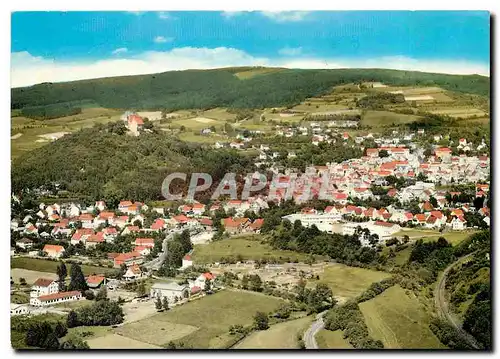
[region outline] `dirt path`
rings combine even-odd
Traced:
[[[461,325],[457,319],[453,315],[450,311],[447,303],[445,294],[446,292],[445,286],[446,284],[446,278],[450,270],[457,264],[465,262],[473,253],[472,253],[460,258],[456,261],[448,266],[443,272],[439,278],[436,286],[434,295],[436,308],[439,315],[443,318],[447,320],[458,332],[469,345],[476,349],[480,349],[481,347],[477,342],[470,334],[463,330]]]

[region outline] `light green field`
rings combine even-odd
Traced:
[[[358,304],[363,315],[370,334],[374,339],[382,341],[385,348],[400,349],[441,349],[445,348],[435,336],[428,327],[429,323],[429,317],[427,313],[416,298],[410,298],[402,288],[396,285],[388,289],[374,298],[368,301]]]
[[[302,318],[280,323],[270,326],[270,328],[264,331],[258,331],[254,332],[247,337],[232,348],[233,349],[299,349],[297,337],[303,334],[313,320],[312,316]]]
[[[193,255],[192,253],[193,260],[197,263],[212,263],[220,261],[221,258],[235,257],[240,255],[243,260],[255,260],[273,257],[277,259],[283,259],[288,258],[292,260],[296,259],[300,261],[306,260],[307,256],[303,254],[291,251],[279,250],[272,249],[268,244],[260,244],[260,237],[254,238],[247,236],[219,240],[206,244],[195,245]]]
[[[317,333],[315,338],[320,349],[353,349],[352,345],[345,339],[343,337],[343,333],[341,330],[333,331],[322,329]]]
[[[479,117],[487,116],[486,112],[479,109],[469,108],[465,108],[457,107],[455,108],[447,108],[436,110],[430,111],[431,113],[445,115],[456,118],[460,117],[463,118],[468,118],[476,116]]]
[[[62,340],[65,340],[76,337],[83,339],[83,340],[87,340],[104,336],[112,333],[111,327],[107,326],[79,326],[81,327],[68,328],[68,332]]]
[[[22,133],[22,136],[11,140],[11,157],[15,158],[24,153],[40,147],[50,142],[36,142],[42,139],[39,135],[61,132],[73,132],[83,128],[92,127],[94,124],[111,122],[119,120],[122,112],[118,110],[107,109],[103,108],[83,108],[81,114],[42,121],[29,119],[24,117],[11,117],[11,136]]]
[[[336,263],[325,267],[324,271],[325,272],[319,275],[320,280],[308,280],[308,284],[312,286],[318,282],[327,284],[332,290],[334,296],[338,296],[349,299],[355,297],[360,294],[370,286],[374,282],[378,282],[391,276],[388,273],[361,268],[348,266]]]
[[[222,125],[223,125],[225,121],[211,119],[200,116],[186,119],[174,119],[171,124],[171,128],[179,128],[183,125],[186,129],[199,131],[205,128],[208,128],[212,126],[216,126],[217,132]]]
[[[162,349],[159,347],[154,345],[139,341],[135,339],[118,335],[119,334],[107,334],[107,335],[89,339],[87,342],[91,349]]]
[[[371,126],[375,127],[384,126],[390,126],[393,124],[398,125],[413,122],[419,119],[419,116],[413,115],[402,114],[386,111],[377,111],[367,110],[360,120],[360,125],[365,126]]]
[[[245,80],[259,75],[264,75],[266,74],[284,70],[285,69],[277,68],[255,68],[257,69],[253,69],[239,72],[233,74],[241,80]]]
[[[227,108],[215,108],[203,112],[201,116],[204,117],[213,119],[217,120],[228,121],[233,120],[236,118],[236,114],[231,113],[227,112]]]
[[[45,272],[56,273],[57,267],[60,263],[59,261],[46,260],[33,258],[18,257],[11,259],[11,268],[22,268],[31,270],[36,271]],[[92,266],[86,265],[81,265],[81,269],[85,275],[104,273],[104,274],[116,272],[116,269],[112,268]],[[69,271],[71,264],[69,263],[65,263]]]
[[[137,328],[142,328],[141,340],[150,343],[163,341],[163,347],[171,340],[183,343],[191,348],[225,348],[234,344],[234,338],[229,335],[229,326],[238,324],[246,326],[253,324],[253,317],[258,310],[267,313],[276,310],[282,301],[281,299],[260,294],[225,290],[171,309],[139,321],[125,325],[119,329],[123,334],[132,333],[136,336]],[[175,331],[166,329],[172,326],[187,333],[194,327],[198,329],[180,338],[176,335]],[[158,329],[164,327],[165,331]]]
[[[476,232],[474,230],[462,231],[452,231],[441,233],[439,231],[429,230],[419,230],[414,229],[407,231],[401,231],[394,234],[395,237],[402,237],[407,234],[411,239],[421,239],[424,241],[437,241],[439,237],[444,237],[447,241],[453,245],[456,245],[471,235]]]
[[[186,142],[203,143],[210,144],[214,144],[217,142],[227,142],[229,137],[225,136],[215,135],[201,135],[197,133],[189,132],[183,132],[178,135],[179,139]]]

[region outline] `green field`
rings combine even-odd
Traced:
[[[56,261],[40,259],[32,258],[18,257],[11,259],[11,268],[22,268],[31,270],[36,271],[45,272],[56,273],[57,267],[60,263],[60,261]],[[86,265],[81,265],[82,270],[85,275],[98,274],[102,273],[107,274],[115,273],[116,269],[112,268],[92,266]],[[70,263],[66,263],[69,272]]]
[[[343,333],[341,330],[333,331],[322,329],[317,333],[315,338],[320,349],[353,349],[352,345],[345,339],[343,337]]]
[[[237,324],[250,326],[253,322],[253,317],[257,311],[270,312],[274,311],[282,301],[281,299],[260,294],[226,290],[171,309],[139,321],[128,324],[116,329],[118,334],[151,344],[161,343],[163,347],[171,340],[183,343],[191,348],[225,348],[233,344],[235,339],[229,335],[229,326]],[[181,338],[178,334],[184,334]]]
[[[102,124],[119,120],[122,112],[117,110],[101,108],[83,108],[81,114],[41,121],[22,117],[11,117],[11,136],[17,135],[17,138],[11,140],[11,158],[16,158],[24,153],[40,147],[51,141],[43,141],[43,138],[38,136],[59,132],[73,132],[83,128],[90,127],[98,123]]]
[[[388,289],[374,298],[368,301],[359,304],[360,309],[363,314],[371,336],[375,339],[381,340],[384,344],[384,348],[403,349],[443,349],[445,347],[429,329],[429,317],[426,311],[415,297],[408,297],[405,290],[396,285]]]
[[[305,331],[312,322],[314,318],[310,317],[301,318],[280,323],[270,326],[270,328],[264,331],[256,331],[251,334],[232,348],[233,349],[299,349],[297,336],[302,336]]]
[[[194,245],[193,260],[197,263],[212,263],[220,261],[223,257],[227,258],[232,257],[234,258],[239,255],[244,260],[255,260],[268,259],[272,257],[279,259],[289,258],[292,262],[296,258],[299,262],[304,260],[308,257],[304,254],[291,251],[281,250],[276,250],[272,248],[267,244],[260,244],[260,237],[254,239],[248,236],[246,237],[239,237],[220,240],[206,244]]]
[[[319,282],[327,284],[332,290],[334,296],[339,296],[345,298],[353,298],[360,294],[370,286],[374,282],[378,282],[391,276],[388,273],[360,268],[347,266],[342,264],[333,264],[325,268],[324,273],[320,274],[320,278]],[[309,285],[314,285],[318,280],[308,280]]]
[[[433,230],[424,230],[413,229],[406,231],[401,231],[394,234],[394,237],[402,237],[407,234],[411,239],[421,239],[424,241],[437,241],[439,237],[444,237],[447,241],[453,245],[456,245],[471,235],[476,232],[474,230],[460,231],[450,231],[441,233],[441,232]]]
[[[413,122],[419,119],[419,116],[413,115],[402,114],[386,111],[373,111],[369,110],[361,117],[360,125],[365,126],[381,127],[386,126],[398,125]]]

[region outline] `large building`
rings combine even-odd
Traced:
[[[154,284],[151,288],[150,295],[151,298],[159,298],[163,299],[165,296],[171,304],[174,302],[176,297],[178,300],[189,297],[189,285],[180,285],[174,282],[167,283],[163,282],[159,282]]]

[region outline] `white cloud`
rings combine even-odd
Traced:
[[[220,15],[226,18],[232,18],[243,14],[245,12],[243,11],[223,11]]]
[[[167,12],[159,12],[158,17],[160,19],[165,20],[172,19],[172,16]]]
[[[311,12],[307,11],[263,11],[262,14],[263,15],[277,22],[296,22],[306,20],[307,16]]]
[[[153,41],[156,43],[165,43],[173,41],[173,39],[172,37],[156,36]]]
[[[129,50],[128,49],[124,47],[120,48],[118,48],[113,51],[112,52],[113,56],[114,55],[125,53]]]
[[[255,57],[239,49],[222,47],[216,48],[201,48],[186,47],[176,48],[169,51],[150,51],[134,56],[127,53],[127,57],[111,58],[93,62],[65,62],[33,56],[27,52],[17,52],[11,54],[11,87],[27,86],[43,82],[58,82],[117,76],[156,73],[172,70],[199,69],[240,66],[269,66],[310,69],[359,68],[386,68],[457,74],[474,74],[489,75],[489,66],[485,64],[455,61],[418,60],[401,56],[376,58],[370,60],[348,59],[295,58],[285,57],[275,58]]]
[[[280,54],[286,56],[297,56],[301,54],[302,52],[302,47],[291,48],[289,47],[284,47],[277,52]]]

